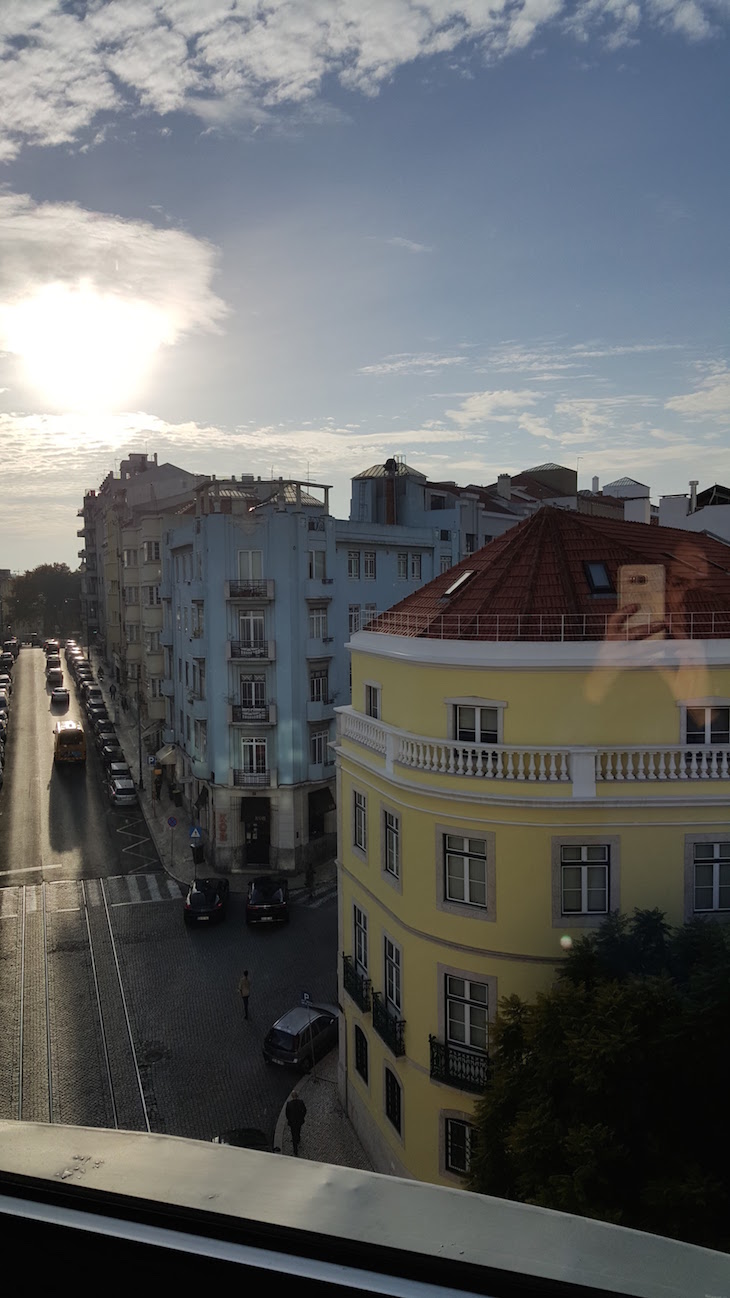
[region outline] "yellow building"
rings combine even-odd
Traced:
[[[676,530],[544,509],[415,593],[352,638],[352,706],[338,709],[338,772],[340,1003],[344,1010],[340,1044],[340,1084],[343,1103],[379,1171],[459,1186],[469,1166],[473,1109],[486,1078],[490,1025],[504,996],[533,997],[552,983],[564,951],[560,942],[599,925],[608,911],[659,907],[675,925],[695,916],[730,918],[730,551],[720,542]]]

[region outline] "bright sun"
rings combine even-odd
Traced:
[[[74,286],[57,283],[46,285],[16,304],[2,309],[1,320],[4,348],[22,357],[30,384],[56,405],[68,410],[107,411],[118,409],[136,393],[160,346],[173,341],[175,332],[171,319],[163,310],[146,302],[99,291],[88,281]]]

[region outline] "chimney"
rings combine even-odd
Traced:
[[[599,493],[599,476],[593,476],[592,481],[592,493],[595,495]]]
[[[697,494],[698,480],[689,480],[690,492],[690,496],[689,513],[691,514],[697,511]]]
[[[498,494],[503,498],[509,500],[511,499],[511,474],[498,474],[497,486]]]

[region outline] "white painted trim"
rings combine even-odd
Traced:
[[[402,636],[364,630],[351,637],[347,647],[370,655],[429,666],[499,668],[514,670],[626,669],[649,670],[682,666],[730,666],[730,639],[701,640],[589,641],[501,641],[432,639]]]

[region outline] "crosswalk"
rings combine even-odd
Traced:
[[[83,891],[80,880],[54,880],[45,883],[45,905],[47,913],[64,913],[83,909],[85,891],[87,905],[93,907],[103,906],[105,899],[108,906],[115,907],[159,902],[180,901],[187,891],[187,887],[161,872],[110,877],[104,880],[103,893],[100,880],[87,880]],[[42,907],[41,885],[26,885],[0,888],[0,920],[16,918],[23,912],[29,914]]]

